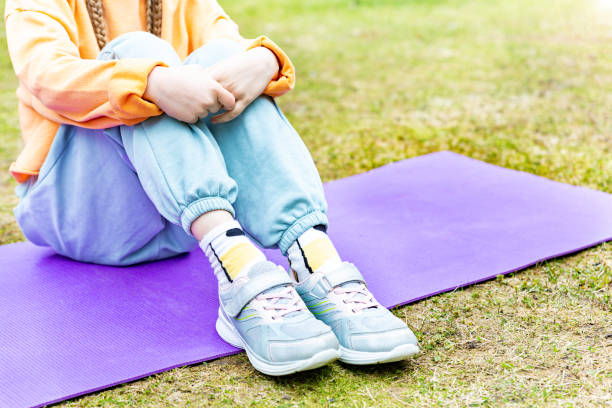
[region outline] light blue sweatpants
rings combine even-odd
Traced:
[[[38,176],[16,187],[20,201],[14,212],[24,235],[35,244],[52,247],[57,253],[81,261],[113,265],[125,265],[165,258],[197,248],[197,240],[191,235],[190,224],[207,211],[223,209],[231,212],[242,225],[247,234],[263,247],[280,249],[283,254],[299,235],[309,228],[319,224],[327,226],[326,203],[319,175],[307,147],[271,98],[262,95],[248,106],[239,117],[225,124],[210,124],[210,116],[193,125],[178,121],[166,115],[151,118],[137,125],[94,130],[67,125],[61,126]],[[170,66],[182,64],[170,44],[148,33],[136,32],[123,35],[110,42],[102,51],[98,59],[145,58],[161,59]],[[195,51],[182,63],[208,66],[241,50],[237,43],[227,40],[214,40]]]

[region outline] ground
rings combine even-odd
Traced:
[[[230,0],[220,2],[240,25],[243,35],[253,37],[263,32],[278,42],[292,58],[298,71],[297,88],[278,101],[308,146],[325,181],[351,175],[394,161],[440,150],[450,150],[498,165],[538,174],[559,181],[612,192],[612,0],[557,1],[447,0]],[[178,369],[60,404],[64,407],[101,406],[234,406],[403,406],[420,407],[443,406],[610,406],[612,402],[612,244],[604,244],[576,255],[545,263],[515,274],[399,308],[395,312],[415,330],[423,351],[407,362],[375,367],[357,368],[336,363],[321,369],[276,380],[253,371],[244,354]],[[15,184],[6,170],[20,148],[13,74],[2,36],[0,50],[0,169],[0,244],[23,240],[11,212],[17,201],[12,192]]]

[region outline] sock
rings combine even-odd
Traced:
[[[238,275],[247,270],[256,263],[266,260],[265,256],[246,236],[240,225],[237,221],[233,220],[222,224],[214,228],[204,236],[200,242],[200,246],[208,257],[215,274],[220,282],[227,281],[232,282]]]
[[[302,281],[306,279],[315,271],[319,270],[323,271],[329,268],[333,268],[340,265],[342,262],[333,244],[326,233],[324,225],[318,225],[309,229],[299,236],[293,244],[288,249],[287,254],[290,266],[297,281]]]

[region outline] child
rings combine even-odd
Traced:
[[[114,265],[126,265],[165,258],[192,250],[199,244],[208,257],[218,281],[220,307],[216,328],[223,340],[245,349],[255,369],[270,375],[282,375],[318,367],[336,359],[353,364],[369,364],[400,360],[419,351],[412,331],[373,298],[356,266],[341,259],[327,234],[326,203],[320,178],[307,148],[272,99],[294,88],[294,67],[284,52],[265,36],[246,41],[215,0],[7,0],[6,27],[10,55],[18,79],[19,114],[25,146],[10,171],[20,183],[16,190],[20,200],[14,214],[25,236],[33,243],[52,247],[57,253],[80,261]],[[265,247],[278,247],[288,259],[292,274],[270,262],[248,237]]]

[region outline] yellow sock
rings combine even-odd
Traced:
[[[290,246],[287,252],[288,259],[297,281],[302,281],[315,271],[321,269],[332,268],[341,264],[341,259],[335,247],[321,226],[317,226],[306,231]]]
[[[205,236],[200,243],[201,246],[208,258],[218,278],[224,278],[231,282],[242,272],[247,270],[253,265],[266,259],[264,254],[248,239],[237,221],[232,221],[216,227]]]

